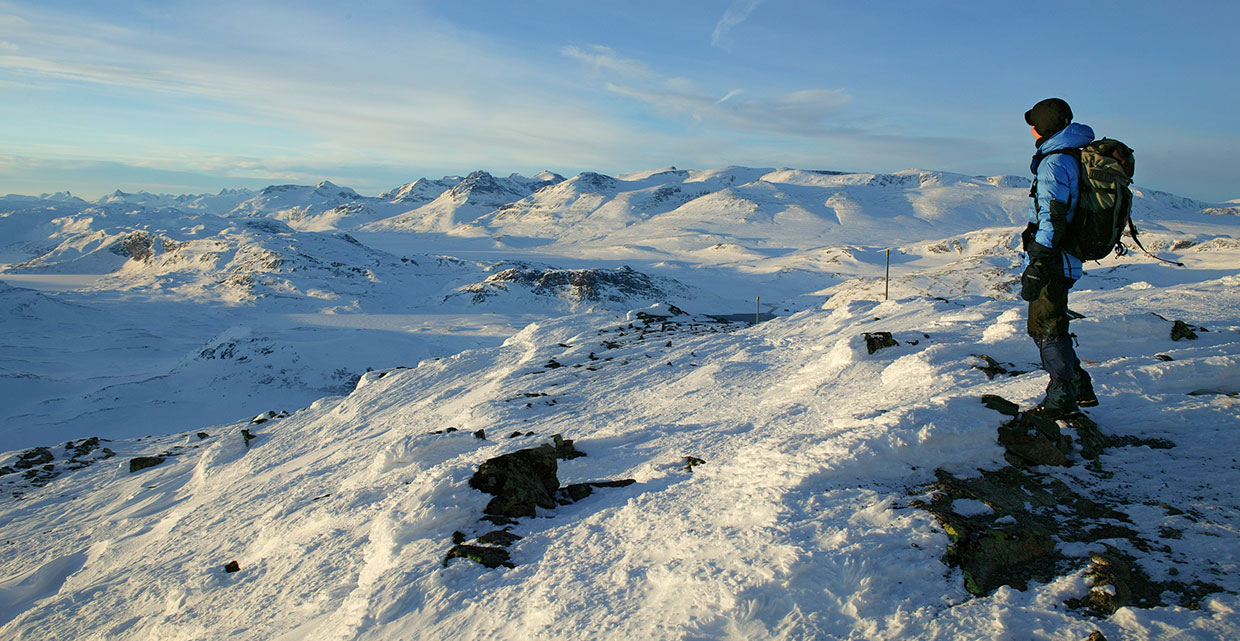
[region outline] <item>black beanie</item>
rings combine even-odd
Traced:
[[[1024,114],[1026,122],[1036,128],[1041,137],[1048,137],[1064,129],[1073,120],[1073,114],[1067,102],[1058,98],[1050,98],[1040,101]]]

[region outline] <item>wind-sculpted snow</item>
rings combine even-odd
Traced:
[[[1005,465],[995,433],[1004,418],[978,401],[991,392],[1028,404],[1040,394],[1041,374],[989,377],[978,368],[979,352],[1032,369],[1018,303],[982,298],[858,301],[829,310],[811,310],[757,325],[712,323],[662,307],[628,315],[593,313],[534,323],[499,346],[361,376],[354,389],[257,426],[244,421],[171,436],[107,443],[116,457],[65,473],[0,504],[12,553],[0,562],[9,585],[4,632],[70,638],[106,629],[117,639],[177,636],[435,639],[476,638],[821,638],[990,639],[1012,633],[1083,639],[1097,628],[1109,638],[1228,638],[1240,630],[1237,574],[1234,450],[1239,321],[1234,275],[1171,286],[1087,292],[1073,305],[1089,317],[1076,325],[1103,403],[1090,413],[1108,435],[1172,441],[1175,447],[1113,446],[1092,465],[1041,471],[1076,492],[1104,494],[1132,536],[1155,545],[1124,550],[1152,580],[1204,587],[1193,606],[1127,607],[1105,619],[1068,605],[1091,594],[1091,558],[1104,546],[1056,543],[1057,574],[975,599],[960,571],[944,564],[948,533],[910,502],[943,471],[965,480]],[[461,559],[444,564],[461,532],[478,533],[492,497],[469,486],[484,461],[549,441],[560,433],[587,456],[558,464],[562,486],[608,478],[635,480],[516,521],[481,545],[503,546],[511,566],[492,569]],[[1191,344],[1177,343],[1151,311],[1191,316],[1210,331]],[[863,334],[890,332],[896,344],[870,353]],[[157,466],[130,473],[131,459],[164,457]],[[982,515],[984,506],[959,500],[961,515]]]

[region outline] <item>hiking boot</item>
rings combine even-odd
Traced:
[[[1054,407],[1040,403],[1024,413],[1052,420],[1057,420],[1071,418],[1080,415],[1078,407]]]
[[[1099,405],[1098,399],[1092,388],[1093,387],[1086,387],[1078,390],[1076,402],[1079,407],[1095,407]]]
[[[1079,407],[1093,407],[1097,406],[1099,402],[1092,386],[1092,380],[1088,373],[1078,366],[1076,369],[1076,376],[1074,380],[1074,385],[1076,389],[1076,402]]]

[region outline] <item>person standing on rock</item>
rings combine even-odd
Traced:
[[[1090,376],[1082,368],[1073,346],[1073,337],[1069,332],[1068,292],[1082,273],[1082,261],[1063,249],[1079,195],[1079,149],[1094,141],[1094,132],[1089,126],[1072,122],[1073,114],[1067,102],[1058,98],[1048,98],[1037,103],[1025,115],[1026,123],[1031,125],[1037,148],[1030,167],[1035,179],[1030,195],[1032,199],[1030,221],[1021,238],[1027,264],[1021,279],[1021,298],[1028,302],[1027,331],[1038,347],[1042,366],[1050,378],[1044,399],[1029,412],[1055,419],[1076,413],[1079,408],[1098,405]]]

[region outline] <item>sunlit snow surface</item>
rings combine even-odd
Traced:
[[[1014,248],[1028,185],[926,172],[876,176],[730,168],[708,172],[655,172],[616,179],[576,177],[530,192],[532,179],[496,179],[517,205],[489,211],[454,178],[428,199],[412,186],[348,211],[333,209],[359,200],[334,184],[173,204],[133,195],[102,204],[3,198],[0,369],[3,466],[34,445],[49,447],[61,472],[42,487],[0,475],[0,637],[36,639],[1083,639],[1096,628],[1112,639],[1240,638],[1240,463],[1240,221],[1232,214],[1199,215],[1205,205],[1163,194],[1142,194],[1137,213],[1146,245],[1188,265],[1177,269],[1138,255],[1094,263],[1072,294],[1073,326],[1102,404],[1088,411],[1106,433],[1173,440],[1173,449],[1113,448],[1100,459],[1110,478],[1078,468],[1064,473],[1126,504],[1136,531],[1170,551],[1133,551],[1153,578],[1211,582],[1225,588],[1196,609],[1128,609],[1094,620],[1062,604],[1089,591],[1087,550],[1064,550],[1081,558],[1080,570],[1049,583],[973,599],[941,558],[948,538],[928,515],[907,505],[938,467],[963,476],[1004,464],[994,431],[1003,417],[977,402],[987,392],[1029,405],[1041,398],[1044,374],[987,379],[977,354],[1036,371],[1021,304],[1011,292],[1020,259]],[[636,479],[515,525],[511,569],[489,570],[463,559],[443,564],[454,530],[477,536],[487,496],[467,486],[478,465],[490,457],[547,441],[554,433],[571,439],[589,456],[560,463],[560,482]],[[510,286],[477,300],[468,288],[514,265],[635,270],[659,278],[660,294],[589,303]],[[638,311],[668,314],[667,302],[696,314],[755,312],[756,296],[775,319],[755,326],[691,321],[642,335]],[[65,471],[64,442],[94,436],[116,456]],[[157,239],[142,260],[108,250],[137,230]],[[869,355],[862,333],[889,330],[901,344]],[[1194,342],[1169,338],[1176,318],[1205,329]],[[130,474],[130,458],[167,454],[165,463]],[[883,303],[884,248],[892,248],[890,300]],[[248,419],[269,409],[292,414],[253,425]],[[686,471],[686,455],[706,461]]]

